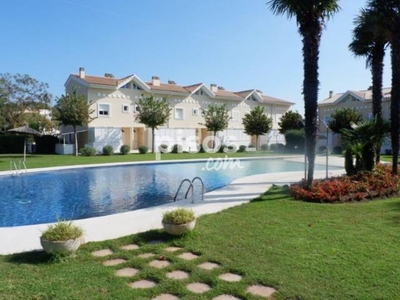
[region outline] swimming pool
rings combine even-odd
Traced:
[[[84,168],[32,173],[20,176],[0,176],[0,227],[6,227],[54,222],[58,219],[81,219],[119,213],[164,204],[172,201],[181,181],[186,178],[192,179],[197,176],[201,177],[204,182],[206,192],[225,186],[237,178],[264,173],[295,171],[304,170],[304,164],[276,159],[248,160],[242,159],[231,168],[226,164],[224,169],[222,163],[198,162],[147,164]],[[316,165],[316,171],[325,167]]]

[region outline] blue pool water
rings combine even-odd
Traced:
[[[0,176],[0,227],[6,227],[54,222],[58,219],[80,219],[119,213],[164,204],[172,201],[181,181],[186,178],[192,179],[197,176],[201,177],[204,182],[206,192],[225,186],[237,178],[256,174],[289,171],[299,171],[304,170],[304,164],[275,159],[265,159],[261,160],[240,160],[241,169],[238,166],[224,170],[209,170],[219,166],[211,163],[201,162],[134,165],[106,167],[86,168],[34,173],[18,176]],[[324,166],[316,166],[316,169],[324,169]]]

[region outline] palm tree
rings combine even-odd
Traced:
[[[360,10],[360,15],[354,19],[354,23],[355,27],[353,31],[353,41],[350,43],[349,48],[356,56],[362,56],[366,57],[366,67],[371,68],[372,80],[372,112],[375,119],[382,119],[382,100],[383,96],[382,91],[382,78],[383,74],[385,50],[390,38],[390,32],[385,15],[386,5],[387,0],[374,0],[369,2],[368,7]],[[376,162],[379,162],[380,158],[380,145],[376,151]]]
[[[299,32],[302,37],[303,47],[303,57],[304,71],[303,90],[305,109],[306,154],[309,162],[308,171],[308,176],[306,181],[307,187],[311,186],[313,180],[316,150],[317,132],[318,128],[317,115],[318,87],[319,89],[318,71],[319,49],[322,32],[326,20],[329,20],[340,8],[338,4],[338,0],[269,0],[268,4],[273,13],[279,15],[285,14],[289,18],[296,17],[297,24],[299,28]]]

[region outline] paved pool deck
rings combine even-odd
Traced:
[[[195,212],[197,216],[213,213],[235,206],[245,203],[265,192],[272,184],[285,184],[301,180],[304,176],[304,172],[289,172],[262,174],[250,176],[238,179],[223,188],[206,193],[203,201],[197,200],[194,204],[189,200],[183,200],[154,207],[142,209],[124,213],[73,221],[85,230],[85,241],[99,241],[117,238],[124,236],[155,229],[162,228],[161,221],[163,212],[179,207],[185,207],[192,208]],[[35,225],[12,227],[4,227],[0,228],[0,255],[19,253],[29,251],[40,250],[41,247],[39,239],[42,231],[46,229],[48,224]],[[329,166],[343,167],[344,163],[343,157],[329,156]],[[305,156],[293,156],[291,157],[281,157],[285,160],[303,162]],[[338,170],[329,170],[329,176],[337,176],[345,173],[343,168]],[[323,178],[327,175],[325,170],[323,171],[315,171],[314,178]],[[325,165],[325,156],[317,156],[316,160],[316,164]]]

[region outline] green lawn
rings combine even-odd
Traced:
[[[27,169],[34,168],[65,166],[91,164],[114,163],[124,162],[147,161],[155,161],[155,154],[150,153],[146,154],[136,154],[122,155],[117,154],[110,156],[105,156],[101,155],[89,157],[81,156],[76,157],[72,155],[34,155],[28,154],[26,160]],[[195,159],[203,159],[224,157],[228,154],[222,153],[197,153],[193,154],[189,153],[183,153],[177,154],[169,153],[167,154],[161,154],[161,160]],[[0,171],[6,171],[10,169],[10,161],[14,159],[17,163],[24,158],[21,154],[0,154]],[[259,152],[237,153],[229,154],[228,157],[243,157],[266,156],[276,155],[272,152],[268,152],[260,151]]]
[[[328,205],[301,202],[290,199],[283,188],[273,188],[257,201],[199,218],[196,231],[183,238],[170,238],[161,231],[153,231],[109,241],[85,244],[79,251],[76,258],[65,261],[49,261],[50,257],[42,252],[30,253],[7,256],[0,256],[0,299],[151,299],[159,294],[168,292],[187,300],[212,298],[223,293],[233,295],[242,299],[261,299],[246,294],[246,287],[255,283],[271,286],[278,290],[274,299],[372,299],[394,299],[400,295],[400,258],[399,251],[400,229],[400,198],[359,203]],[[105,267],[100,263],[107,258],[93,258],[90,252],[108,247],[115,251],[111,258],[123,258],[128,261],[119,266]],[[148,266],[149,259],[140,259],[137,254],[150,251],[172,263],[168,268],[160,270]],[[185,285],[199,280],[210,285],[212,290],[202,295],[195,295],[185,289]],[[159,283],[154,289],[136,291],[128,287],[128,283],[141,279],[151,279]],[[185,270],[191,274],[188,280],[176,281],[166,278],[165,273],[177,269]],[[119,278],[114,275],[115,270],[127,266],[139,269],[139,273],[132,278]],[[243,275],[241,283],[228,283],[218,279],[218,275],[227,271]],[[176,256],[184,251],[191,251],[201,256],[197,260],[186,262]],[[206,261],[218,262],[222,267],[210,271],[200,270],[197,265]],[[128,252],[118,247],[132,242],[139,243],[140,249]],[[185,248],[177,253],[166,252],[165,249],[169,244]],[[153,239],[161,239],[165,241],[158,245],[149,245],[145,242]]]

